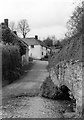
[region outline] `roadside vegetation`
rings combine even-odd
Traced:
[[[23,73],[24,75],[25,69],[29,69],[27,68],[24,69],[24,66],[22,66],[22,55],[24,55],[26,51],[26,46],[22,40],[21,42],[21,40],[18,36],[13,33],[13,31],[11,31],[8,27],[4,26],[2,26],[2,37],[3,45],[1,46],[2,48],[2,86],[6,86],[5,85],[10,83],[20,78],[21,75],[22,77]],[[30,61],[32,61],[30,57],[29,60]]]
[[[42,91],[42,96],[50,98],[57,98],[58,93],[62,93],[64,92],[65,94],[65,90],[63,91],[64,90],[60,88],[63,86],[57,87],[56,88],[56,83],[59,86],[58,84],[62,85],[62,80],[64,80],[64,78],[68,78],[67,79],[68,84],[72,84],[72,79],[73,81],[73,85],[75,85],[74,90],[75,93],[73,97],[72,95],[73,102],[74,100],[76,103],[76,117],[80,117],[81,116],[81,112],[80,112],[82,108],[80,107],[82,103],[81,102],[81,95],[78,91],[81,93],[82,88],[81,84],[82,80],[81,75],[80,77],[80,81],[79,79],[77,75],[79,74],[77,71],[77,67],[79,67],[80,69],[80,75],[84,72],[81,71],[81,68],[78,64],[80,63],[78,62],[82,63],[84,62],[83,59],[83,50],[82,52],[84,45],[84,23],[84,1],[83,1],[76,7],[72,15],[67,23],[68,32],[67,32],[66,36],[60,43],[61,47],[58,51],[52,50],[51,54],[49,58],[49,63],[48,68],[50,75],[50,77],[46,79],[41,87]],[[70,71],[68,74],[69,69],[70,70],[74,71],[74,72],[72,72]],[[67,93],[69,97],[68,91],[69,93],[68,89],[67,92]],[[78,73],[74,74],[75,73],[75,70]],[[70,76],[72,76],[73,77],[71,79]],[[67,87],[65,85],[64,89]],[[76,68],[74,67],[75,65],[76,67]],[[72,75],[75,75],[75,78],[74,76]],[[62,97],[59,98],[62,99]],[[65,74],[66,71],[66,76]],[[74,98],[75,95],[75,100]],[[67,71],[66,69],[67,67]],[[77,81],[78,79],[79,81]],[[59,94],[61,95],[63,94]],[[55,47],[54,48],[55,50]]]
[[[20,49],[16,46],[10,45],[12,46],[8,45],[3,45],[2,50],[2,82],[4,86],[4,83],[8,82],[9,83],[10,83],[19,78],[21,73],[21,58],[19,50]]]

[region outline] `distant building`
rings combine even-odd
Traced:
[[[40,59],[44,58],[47,54],[48,52],[47,47],[42,41],[38,40],[38,36],[36,35],[35,37],[31,38],[23,38],[23,39],[29,46],[29,56],[35,59]]]

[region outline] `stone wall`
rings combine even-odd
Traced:
[[[77,61],[72,62],[74,61],[63,61],[62,63],[62,61],[57,64],[57,65],[52,67],[52,68],[49,69],[50,76],[55,85],[59,87],[63,85],[66,85],[70,90],[70,95],[73,95],[76,100],[76,110],[77,114],[82,113],[82,83],[83,79],[82,75],[83,77],[82,66],[82,62],[80,62],[76,60]]]

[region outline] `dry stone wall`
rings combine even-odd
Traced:
[[[72,95],[73,93],[73,95],[76,100],[76,111],[78,114],[82,112],[82,86],[83,76],[82,78],[83,74],[82,69],[83,69],[82,64],[82,62],[80,62],[76,60],[77,61],[72,62],[74,61],[67,62],[69,61],[63,61],[59,62],[56,66],[54,66],[49,70],[50,76],[55,85],[59,87],[63,85],[66,85],[70,90],[70,94]]]

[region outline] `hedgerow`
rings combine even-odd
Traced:
[[[19,50],[20,49],[16,46],[12,45],[3,45],[2,50],[2,82],[8,81],[10,83],[14,81],[15,79],[19,78],[21,71],[21,65],[22,67],[21,62],[21,56]]]

